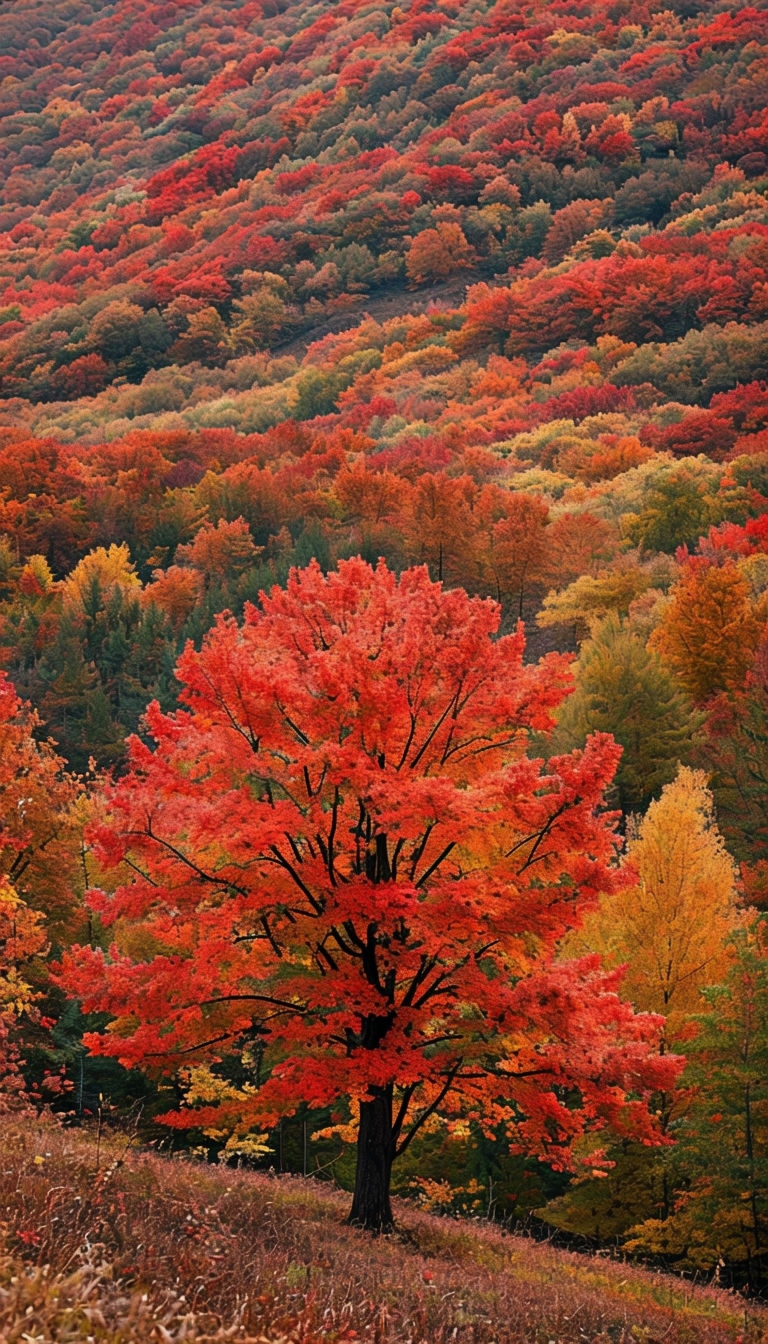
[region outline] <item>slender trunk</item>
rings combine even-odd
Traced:
[[[749,1173],[750,1206],[752,1214],[753,1234],[755,1241],[755,1248],[758,1253],[761,1249],[760,1230],[756,1197],[755,1160],[753,1141],[751,1106],[751,1083],[747,1081],[744,1088],[745,1111],[746,1144]]]
[[[527,565],[524,565],[519,577],[519,599],[518,616],[520,620],[523,620],[525,584]]]
[[[349,1219],[350,1223],[376,1233],[390,1231],[394,1224],[390,1201],[391,1172],[394,1155],[394,1143],[392,1131],[392,1086],[373,1089],[372,1099],[361,1103],[357,1150],[357,1161],[354,1196]]]

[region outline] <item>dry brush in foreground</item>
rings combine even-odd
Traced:
[[[203,1166],[136,1150],[126,1138],[110,1136],[97,1146],[88,1134],[7,1118],[0,1121],[0,1208],[4,1209],[0,1261],[0,1337],[9,1344],[87,1341],[129,1344],[133,1341],[238,1341],[243,1344],[309,1344],[358,1340],[386,1344],[576,1344],[653,1344],[755,1344],[768,1339],[768,1312],[722,1291],[698,1287],[640,1269],[566,1253],[505,1234],[501,1229],[443,1219],[400,1206],[398,1234],[374,1240],[343,1225],[348,1197],[318,1182]]]

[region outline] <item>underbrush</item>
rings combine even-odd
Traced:
[[[312,1344],[316,1341],[372,1341],[376,1344],[569,1344],[578,1340],[598,1344],[717,1344],[768,1341],[768,1311],[720,1290],[696,1287],[666,1275],[560,1251],[505,1234],[502,1229],[427,1215],[402,1204],[396,1208],[399,1230],[394,1236],[373,1239],[344,1225],[349,1196],[316,1181],[211,1167],[136,1150],[129,1139],[102,1135],[99,1146],[87,1133],[0,1118],[0,1244],[0,1338],[10,1344],[157,1341],[237,1341],[242,1344]]]

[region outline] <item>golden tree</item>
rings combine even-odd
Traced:
[[[579,947],[601,952],[609,964],[627,963],[622,990],[637,1008],[662,1014],[667,1019],[666,1040],[674,1039],[686,1018],[702,1008],[701,989],[722,980],[733,958],[726,939],[740,923],[736,902],[734,866],[715,823],[712,800],[703,771],[681,767],[675,780],[664,788],[628,841],[628,857],[637,869],[637,884],[611,893],[588,919],[578,937]]]

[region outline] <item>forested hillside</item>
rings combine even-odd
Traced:
[[[592,1246],[615,1245],[687,1272],[721,1272],[755,1291],[768,1286],[768,299],[768,11],[719,3],[558,0],[364,2],[11,0],[0,15],[0,1030],[6,1048],[0,1090],[11,1107],[24,1092],[83,1118],[104,1096],[119,1115],[135,1100],[211,1156],[330,1170],[351,1184],[350,1144],[372,1124],[396,1185],[433,1207],[543,1222]],[[359,1163],[355,1222],[387,1227],[386,1204],[362,1212]]]

